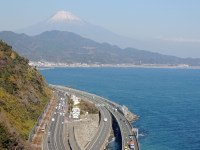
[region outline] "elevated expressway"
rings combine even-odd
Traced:
[[[76,90],[71,88],[60,86],[56,86],[50,85],[53,87],[55,87],[60,90],[64,92],[64,91],[68,93],[69,94],[73,94],[80,98],[89,100],[95,103],[99,108],[102,113],[103,113],[104,117],[110,118],[110,113],[114,116],[120,128],[122,139],[122,150],[127,146],[128,147],[131,140],[133,140],[135,144],[135,150],[139,150],[139,145],[137,139],[135,135],[132,131],[132,127],[129,121],[126,119],[121,110],[122,110],[121,105],[118,104],[108,100],[96,95],[82,91]],[[109,132],[110,124],[106,122],[107,124],[106,126],[104,121],[104,124],[96,136],[90,143],[86,150],[99,150],[102,145],[102,144],[106,142],[104,136],[107,136],[106,133],[111,133]],[[116,107],[119,111],[115,111]],[[111,119],[108,119],[108,121],[109,123]],[[133,135],[131,139],[130,136],[130,135]]]

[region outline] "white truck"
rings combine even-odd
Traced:
[[[104,118],[104,122],[107,122],[107,118]]]

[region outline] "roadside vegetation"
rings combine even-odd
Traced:
[[[95,104],[92,103],[87,100],[81,100],[79,104],[75,105],[76,106],[80,108],[81,112],[80,113],[81,115],[86,113],[87,112],[90,114],[98,114],[99,112],[95,105]],[[68,95],[68,107],[69,105],[68,109],[68,113],[71,111],[74,106],[73,102]]]
[[[90,114],[98,114],[98,110],[95,105],[95,104],[92,103],[86,100],[81,100],[79,104],[76,105],[80,108],[81,112],[81,114],[85,114],[87,112]]]

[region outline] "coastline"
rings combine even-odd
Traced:
[[[159,68],[176,69],[200,69],[200,66],[190,66],[186,64],[173,64],[175,65],[169,64],[141,64],[137,65],[133,64],[83,64],[79,63],[71,64],[59,63],[41,62],[30,62],[29,65],[30,65],[37,68],[39,70],[45,70],[59,68]]]

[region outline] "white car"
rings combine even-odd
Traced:
[[[52,121],[55,121],[54,117],[53,119],[52,117]]]

